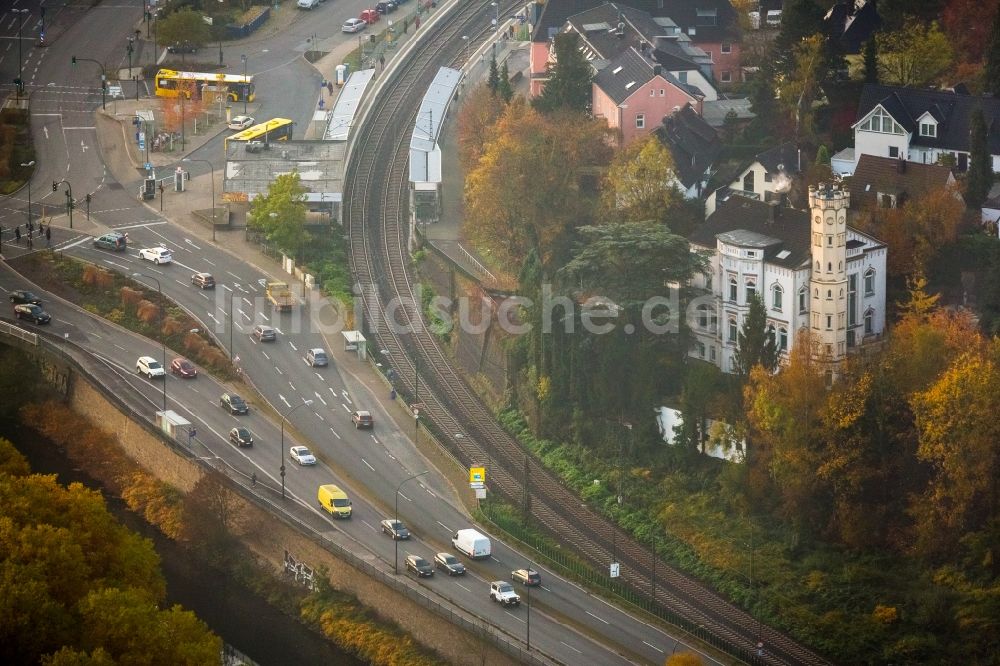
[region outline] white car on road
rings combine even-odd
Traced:
[[[342,32],[347,33],[356,33],[362,31],[367,27],[367,23],[365,21],[358,18],[350,18],[345,21],[342,26]]]
[[[315,465],[317,461],[313,454],[312,454],[306,446],[294,446],[290,448],[290,455],[291,459],[301,465]]]
[[[165,371],[161,364],[155,358],[148,356],[142,356],[137,359],[136,368],[137,373],[145,376],[149,379],[156,377],[165,377]]]
[[[151,261],[155,264],[166,264],[172,262],[172,256],[170,251],[164,247],[157,247],[153,248],[144,248],[139,251],[139,255],[140,259]]]
[[[244,130],[254,125],[255,119],[252,117],[244,115],[238,115],[231,119],[227,127],[232,130]]]

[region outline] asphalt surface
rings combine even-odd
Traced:
[[[144,399],[150,415],[161,406],[163,385],[167,387],[168,406],[196,424],[199,434],[194,443],[207,456],[219,456],[235,469],[258,476],[260,492],[274,493],[281,485],[279,465],[286,464],[286,507],[312,526],[363,555],[369,552],[391,565],[394,557],[393,541],[379,532],[379,521],[391,515],[399,483],[429,468],[431,473],[405,483],[399,493],[399,514],[416,536],[398,546],[401,573],[405,554],[416,553],[430,560],[440,550],[451,551],[450,534],[471,524],[446,481],[415,449],[408,432],[399,430],[374,396],[352,375],[368,371],[359,360],[343,372],[336,366],[310,369],[303,360],[308,348],[339,345],[339,335],[323,336],[322,322],[330,323],[330,312],[309,298],[294,313],[274,314],[266,303],[261,283],[269,276],[237,256],[188,236],[185,231],[136,201],[133,190],[109,177],[97,146],[93,111],[101,102],[94,63],[70,64],[72,54],[111,63],[125,57],[124,42],[142,17],[141,0],[120,0],[77,14],[47,47],[32,49],[31,107],[37,166],[32,183],[36,218],[39,203],[61,205],[66,195],[52,192],[51,181],[69,179],[76,200],[92,192],[92,213],[104,226],[128,231],[131,245],[125,254],[92,249],[89,236],[56,227],[53,242],[66,252],[128,275],[139,271],[160,281],[164,294],[190,311],[228,346],[261,396],[247,416],[233,417],[219,407],[219,396],[228,389],[203,372],[196,380],[146,380],[135,375],[135,361],[144,354],[160,359],[160,346],[95,318],[72,305],[49,298],[45,306],[55,319],[48,329],[104,360],[107,369]],[[537,565],[542,574],[543,586],[532,593],[531,646],[566,663],[624,664],[632,660],[659,663],[675,649],[692,649],[677,639],[630,616]],[[332,35],[319,41],[322,48],[357,36],[339,34],[339,25],[368,3],[325,3],[271,37],[223,48],[226,62],[241,63],[240,54],[248,52],[248,72],[256,74],[258,102],[249,112],[259,118],[278,116],[294,118],[305,128],[322,78],[300,57],[312,44],[311,35]],[[488,601],[489,580],[509,578],[511,570],[525,566],[525,558],[495,539],[492,559],[471,564],[468,576],[453,579],[440,574],[415,583],[484,618],[518,640],[527,634],[527,608],[504,609]],[[354,519],[334,523],[316,508],[316,487],[332,482],[346,489],[354,501]],[[2,203],[0,222],[5,228],[23,221],[26,190]],[[175,263],[159,267],[138,259],[138,249],[161,244],[172,249]],[[303,469],[288,460],[287,449],[295,443],[307,444],[320,459],[320,465]],[[228,431],[239,424],[249,427],[256,440],[252,449],[239,449],[229,444]],[[258,344],[247,334],[253,323],[267,323],[279,330],[277,342]],[[223,166],[221,135],[190,155]],[[374,431],[355,431],[349,416],[357,408],[375,413]],[[190,273],[210,271],[219,283],[213,293],[190,286]],[[279,416],[309,400],[314,404],[295,410],[281,446]],[[3,271],[0,284],[5,291],[31,286]],[[11,16],[0,13],[0,25],[9,33]],[[117,46],[107,35],[122,35]],[[155,288],[154,280],[140,279]]]

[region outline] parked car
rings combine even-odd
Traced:
[[[111,232],[98,237],[93,240],[93,247],[115,251],[122,251],[126,249],[127,245],[127,238],[124,234],[117,232]]]
[[[363,411],[356,411],[352,413],[352,420],[357,430],[358,429],[369,429],[373,428],[373,418],[370,412],[361,410]]]
[[[270,326],[257,324],[254,327],[251,334],[258,342],[274,342],[276,339],[276,332],[274,328]]]
[[[358,18],[351,18],[346,20],[342,26],[342,32],[347,33],[356,33],[362,31],[367,27],[367,23],[363,20]]]
[[[191,284],[202,289],[214,289],[216,285],[214,278],[210,273],[202,272],[191,275]]]
[[[234,116],[228,124],[228,128],[232,130],[243,130],[248,128],[255,124],[255,119],[252,117],[244,115]]]
[[[235,427],[231,429],[229,437],[231,442],[232,443],[241,448],[253,446],[253,438],[251,433],[248,428],[242,427]]]
[[[406,540],[410,538],[410,532],[401,521],[392,519],[386,519],[381,521],[381,528],[382,532],[390,536],[395,540]]]
[[[312,367],[326,367],[328,364],[328,358],[324,349],[320,348],[314,348],[307,351],[305,359],[306,363]]]
[[[419,577],[432,577],[434,573],[434,569],[430,563],[425,559],[416,555],[407,555],[406,560],[406,567],[408,571],[411,571]]]
[[[139,253],[140,259],[151,261],[155,264],[167,264],[172,262],[172,256],[170,250],[161,246],[162,247],[147,248],[141,249]]]
[[[38,305],[30,303],[25,304],[18,304],[14,306],[14,314],[17,319],[25,319],[37,324],[47,324],[51,322],[51,316]]]
[[[492,581],[490,589],[490,598],[495,602],[508,606],[519,606],[520,598],[511,584],[505,581]]]
[[[136,366],[136,373],[144,375],[149,379],[156,377],[165,377],[165,371],[161,364],[152,357],[148,356],[142,356],[137,359]]]
[[[319,0],[297,0],[296,6],[301,9],[312,9],[319,5]]]
[[[539,586],[541,583],[540,573],[531,569],[522,568],[512,571],[511,576],[512,582],[519,582],[525,586]]]
[[[398,3],[394,0],[385,0],[377,3],[376,4],[375,8],[377,12],[384,15],[393,12],[398,8]]]
[[[196,368],[188,359],[181,357],[177,357],[172,360],[170,367],[171,373],[182,378],[193,378],[197,377],[198,372]]]
[[[238,395],[230,393],[224,393],[220,399],[220,405],[228,410],[232,414],[248,414],[249,408],[245,401]]]
[[[300,465],[314,465],[318,462],[315,457],[306,446],[292,446],[289,451],[291,459]]]
[[[375,9],[365,9],[359,14],[359,19],[363,21],[367,24],[373,24],[379,21],[381,17],[380,13]]]
[[[437,568],[448,573],[449,576],[456,575],[461,575],[465,574],[466,570],[463,564],[453,554],[441,552],[436,554],[434,560]]]
[[[24,290],[16,290],[11,292],[9,296],[11,303],[16,304],[29,304],[40,305],[42,304],[42,300],[30,291]]]
[[[198,49],[194,44],[184,41],[186,42],[179,42],[169,45],[167,49],[169,53],[192,54],[197,53]]]

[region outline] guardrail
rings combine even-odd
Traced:
[[[10,323],[0,321],[0,333],[2,333],[18,339],[29,344],[37,346],[38,344],[38,335]]]

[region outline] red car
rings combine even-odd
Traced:
[[[195,378],[198,373],[196,367],[188,360],[181,357],[173,359],[170,367],[171,373],[183,378]]]
[[[366,9],[361,12],[359,16],[360,20],[364,21],[368,24],[373,24],[379,21],[381,17],[380,13],[375,9]]]

